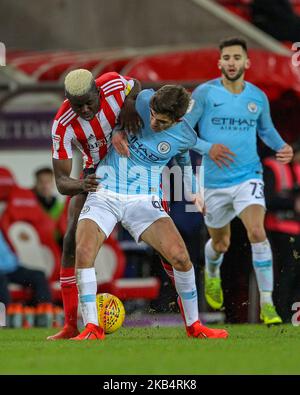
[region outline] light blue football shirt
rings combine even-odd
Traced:
[[[218,143],[226,145],[236,156],[228,169],[225,165],[220,169],[206,154],[203,159],[204,171],[204,186],[208,188],[223,188],[239,184],[252,178],[262,178],[262,166],[257,151],[257,133],[267,146],[276,151],[282,148],[285,143],[275,128],[271,119],[268,99],[261,90],[249,82],[245,82],[244,90],[239,94],[233,94],[223,86],[221,78],[217,78],[197,87],[192,94],[194,104],[192,110],[184,116],[193,128],[197,123],[201,139],[211,143]]]
[[[101,179],[100,183],[103,188],[116,193],[133,195],[140,194],[153,194],[160,195],[161,174],[163,169],[171,158],[179,154],[181,165],[190,166],[190,158],[188,150],[192,148],[197,142],[197,134],[185,119],[173,126],[161,132],[154,132],[150,126],[150,100],[155,92],[151,89],[141,91],[136,100],[136,109],[145,124],[138,134],[128,136],[130,158],[121,158],[115,150],[111,148],[104,159],[100,163],[95,174]],[[211,145],[200,141],[197,151],[202,154]]]
[[[13,272],[17,269],[19,265],[19,261],[17,256],[16,255],[11,249],[9,245],[5,239],[0,229],[0,258],[1,256],[0,263],[0,273],[8,274]]]

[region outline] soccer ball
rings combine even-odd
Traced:
[[[97,294],[96,299],[98,313],[98,317],[99,325],[103,328],[105,333],[108,334],[112,333],[118,330],[122,325],[124,321],[125,317],[125,311],[124,306],[120,299],[113,295],[108,293],[103,293],[101,294]]]

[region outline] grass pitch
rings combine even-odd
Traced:
[[[117,332],[106,337],[105,341],[87,341],[83,342],[61,341],[51,342],[44,339],[56,331],[51,329],[0,329],[0,374],[182,374],[300,374],[300,328],[289,325],[268,328],[262,325],[224,325],[230,334],[230,338],[226,340],[209,340],[191,339],[186,337],[183,327],[169,328],[122,328]]]

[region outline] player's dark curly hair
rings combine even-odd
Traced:
[[[237,45],[242,47],[247,54],[247,42],[243,39],[239,37],[230,37],[232,38],[227,38],[223,40],[219,43],[219,50],[221,51],[226,47],[233,46]]]
[[[165,85],[156,92],[153,96],[150,103],[151,108],[157,113],[167,115],[171,119],[175,121],[179,120],[186,112],[188,108],[190,100],[190,94],[186,90],[186,89],[179,85]]]

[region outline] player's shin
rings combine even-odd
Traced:
[[[160,261],[162,265],[172,284],[175,288],[176,290],[175,283],[174,274],[173,270],[173,266],[160,256]],[[178,296],[177,299],[178,306],[185,325],[186,327],[186,323],[185,316],[183,308],[182,303],[180,296]]]
[[[252,252],[253,258],[253,264],[260,293],[260,317],[264,324],[269,325],[277,325],[282,323],[282,319],[278,314],[272,300],[273,282],[273,266],[272,253],[270,245],[267,239],[263,242],[255,243],[251,243]]]
[[[168,276],[173,286],[175,286],[174,274],[173,270],[173,266],[163,258],[160,255],[160,261],[163,267],[163,268]]]
[[[83,319],[85,327],[89,323],[91,323],[98,326],[98,319],[96,301],[97,285],[95,269],[94,267],[90,268],[77,269],[77,285],[79,294],[80,306]]]
[[[185,318],[186,325],[189,326],[199,320],[197,291],[195,280],[195,275],[194,268],[192,265],[191,269],[185,272],[176,270],[177,269],[173,268],[175,284],[176,289],[179,296],[180,296]]]
[[[273,288],[273,264],[272,253],[269,241],[267,239],[263,242],[255,243],[251,243],[252,255],[253,266],[255,271],[257,282],[260,294],[260,305],[267,303],[273,304],[272,296]]]
[[[209,277],[219,277],[220,275],[220,267],[223,261],[224,254],[216,252],[212,246],[212,239],[209,239],[206,244],[205,247],[205,270]]]
[[[65,318],[65,326],[69,326],[77,328],[77,322],[78,300],[78,292],[76,282],[75,271],[75,267],[63,267],[62,265],[60,273],[60,280],[61,288]]]

